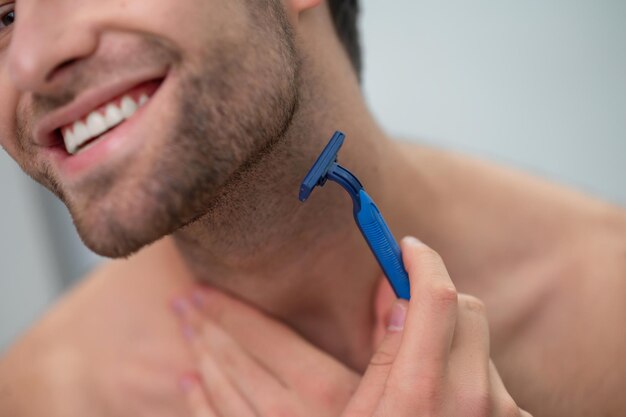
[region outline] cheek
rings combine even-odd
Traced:
[[[248,0],[164,0],[158,1],[132,0],[115,0],[116,8],[110,7],[110,3],[106,1],[107,9],[101,11],[100,16],[109,14],[110,18],[105,26],[116,26],[120,29],[141,32],[153,35],[159,39],[168,41],[186,58],[195,58],[197,54],[202,54],[212,45],[225,41],[231,42],[235,39],[241,42],[251,35],[252,30]]]

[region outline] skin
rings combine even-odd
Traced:
[[[196,365],[168,305],[199,282],[235,296],[281,322],[357,374],[364,372],[379,342],[393,297],[380,280],[380,271],[353,224],[350,203],[339,187],[327,185],[302,206],[295,197],[299,182],[331,133],[339,127],[349,136],[340,158],[368,187],[396,236],[415,235],[441,254],[458,290],[478,297],[485,303],[490,330],[491,356],[516,404],[536,416],[622,415],[626,407],[621,392],[626,373],[622,355],[626,342],[621,323],[626,272],[626,216],[624,210],[523,174],[461,156],[391,140],[378,127],[366,107],[356,77],[332,27],[325,5],[313,0],[283,1],[294,50],[291,55],[282,20],[261,11],[255,14],[247,2],[138,1],[19,0],[16,24],[0,35],[0,143],[25,171],[63,197],[85,242],[100,253],[115,256],[136,255],[105,264],[69,294],[7,352],[0,362],[0,415],[35,416],[154,416],[189,415],[186,399],[176,387],[179,376]],[[47,112],[88,88],[143,69],[173,69],[123,146],[104,162],[74,176],[53,165],[30,140],[38,122]],[[218,86],[242,86],[220,96],[220,88],[200,88],[193,80],[206,70]],[[219,64],[240,63],[220,72]],[[255,29],[264,21],[267,30]],[[595,395],[580,395],[596,388]]]
[[[356,377],[341,364],[323,355],[318,350],[301,340],[298,335],[247,306],[213,292],[196,292],[192,302],[179,304],[177,309],[187,338],[198,363],[197,372],[199,376],[189,375],[180,382],[194,417],[233,416],[245,417],[282,415],[359,417],[384,416],[505,416],[531,417],[528,413],[519,409],[505,388],[489,355],[489,331],[484,305],[476,298],[457,292],[440,257],[431,249],[414,238],[405,238],[402,243],[403,258],[411,283],[411,301],[398,300],[394,304],[389,315],[385,334],[353,394],[344,392]],[[315,379],[316,371],[338,375],[322,389]],[[298,358],[306,365],[297,367],[290,366],[285,358]],[[343,395],[351,398],[345,408],[336,404]],[[264,332],[255,331],[244,323],[253,323]],[[230,318],[225,320],[219,311],[228,311]],[[306,367],[308,362],[316,363],[317,369]]]
[[[3,59],[12,90],[2,108],[16,108],[11,120],[3,124],[3,136],[15,139],[3,141],[3,145],[26,171],[53,191],[65,202],[85,243],[99,254],[115,257],[126,256],[198,218],[220,210],[206,206],[216,205],[220,194],[228,194],[225,185],[260,158],[262,149],[268,151],[287,128],[293,116],[297,98],[297,65],[286,15],[274,18],[258,7],[246,7],[245,2],[234,2],[214,13],[216,2],[192,2],[183,10],[173,2],[160,3],[158,8],[150,7],[152,19],[141,18],[147,6],[123,3],[79,2],[67,0],[58,4],[20,1],[15,10],[18,22],[4,31]],[[134,78],[143,81],[157,80],[161,85],[145,110],[145,116],[128,135],[142,137],[141,143],[118,148],[105,164],[95,164],[88,170],[72,172],[51,156],[46,148],[35,144],[37,135],[47,116],[96,89]],[[189,29],[172,31],[161,37],[156,29],[173,24],[168,19],[177,14],[179,25]],[[79,20],[85,27],[85,38],[75,36],[73,30],[58,29],[76,27]],[[47,53],[46,37],[55,39],[53,54]],[[58,15],[66,19],[47,22],[45,16]],[[281,8],[280,3],[269,1],[272,8]]]

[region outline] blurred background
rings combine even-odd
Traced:
[[[361,24],[365,61],[364,88],[372,109],[382,124],[391,134],[469,153],[521,168],[577,188],[626,207],[626,3],[622,0],[574,0],[476,1],[361,0],[363,13]],[[0,152],[0,350],[6,347],[53,303],[55,299],[100,260],[82,246],[64,209],[51,195],[27,178],[4,152]]]

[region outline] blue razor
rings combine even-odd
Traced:
[[[343,144],[345,135],[337,130],[301,184],[299,196],[300,201],[305,202],[316,186],[324,186],[327,180],[334,181],[343,187],[349,194],[353,200],[354,216],[356,223],[383,271],[398,298],[409,300],[410,296],[409,278],[402,261],[400,248],[385,222],[380,212],[357,178],[346,169],[337,163],[337,154]]]

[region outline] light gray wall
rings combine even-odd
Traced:
[[[626,23],[626,2],[593,0],[460,1],[363,0],[364,17],[362,23],[366,56],[365,89],[373,110],[381,122],[391,133],[477,154],[528,169],[576,186],[621,204],[626,204]],[[79,243],[64,211],[48,194],[38,190],[3,153],[0,158],[0,347],[5,346],[55,298],[62,287],[84,273],[94,261]]]
[[[372,108],[389,131],[403,136],[420,138],[439,145],[472,152],[519,166],[574,185],[619,203],[626,204],[626,4],[624,0],[528,0],[520,1],[466,0],[430,1],[400,0],[387,1],[365,0],[364,41],[367,53],[366,89]]]
[[[16,164],[3,152],[0,155],[0,319],[0,349],[5,346],[26,326],[39,315],[54,298],[60,289],[59,283],[56,279],[58,275],[57,266],[50,250],[50,236],[42,231],[46,231],[46,224],[37,200],[36,185],[20,171]]]

